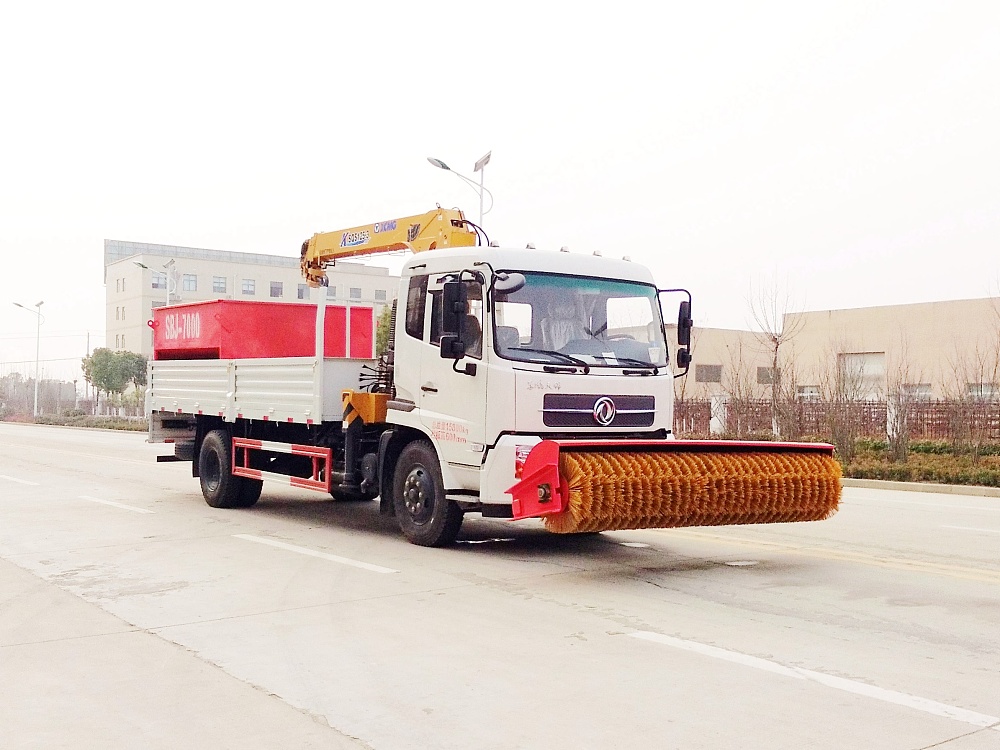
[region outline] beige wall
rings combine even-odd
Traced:
[[[998,376],[997,339],[1000,328],[1000,307],[994,298],[977,299],[801,313],[785,317],[785,328],[802,325],[789,346],[789,356],[794,361],[799,384],[820,386],[838,372],[838,361],[867,361],[877,363],[865,375],[879,381],[879,397],[903,384],[927,397],[940,398],[968,393],[969,386],[996,383]],[[878,373],[877,355],[884,354],[884,373]],[[844,354],[865,355],[845,358]]]
[[[793,377],[799,396],[828,396],[839,376],[846,374],[856,397],[882,398],[903,386],[915,398],[946,398],[961,395],[1000,395],[1000,299],[977,299],[786,314],[783,329],[795,333],[780,349],[780,365],[786,377]],[[741,392],[748,397],[767,398],[771,386],[758,380],[758,368],[771,368],[772,354],[760,336],[748,331],[695,327],[693,335],[693,364],[689,376],[676,382],[679,398],[706,398],[716,395]],[[668,326],[668,337],[675,352],[674,326]],[[705,375],[720,375],[719,382],[707,382]]]
[[[751,332],[731,329],[700,328],[696,325],[692,333],[692,347],[693,363],[687,377],[678,379],[675,387],[678,398],[708,398],[715,395],[739,393],[752,398],[764,398],[769,392],[770,385],[758,383],[758,368],[771,368],[771,355],[758,336]],[[668,326],[668,336],[671,342],[671,352],[676,351],[675,326]]]

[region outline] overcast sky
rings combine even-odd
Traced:
[[[787,285],[803,309],[827,309],[997,295],[1000,251],[1000,3],[993,2],[573,3],[522,2],[342,3],[223,4],[205,1],[156,4],[97,2],[7,3],[0,25],[0,375],[34,358],[35,317],[11,304],[43,301],[42,360],[83,356],[86,332],[101,346],[104,332],[103,242],[105,238],[296,256],[302,240],[320,231],[424,212],[438,203],[479,215],[476,191],[425,161],[435,155],[469,176],[477,158],[493,150],[484,178],[496,201],[484,228],[502,244],[630,256],[651,267],[660,286],[687,286],[694,294],[696,326],[746,327],[751,286]],[[77,364],[52,361],[44,373],[73,378]]]

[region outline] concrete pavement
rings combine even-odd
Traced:
[[[276,697],[232,677],[179,646],[131,625],[49,582],[6,561],[0,559],[0,748],[137,748],[299,748],[332,748],[350,750],[370,747],[327,726],[323,719],[301,712]]]

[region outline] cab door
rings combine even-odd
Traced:
[[[452,273],[430,274],[427,286],[425,339],[421,348],[419,405],[422,424],[432,437],[446,473],[451,473],[463,488],[479,489],[478,473],[484,455],[487,388],[487,368],[483,360],[485,317],[482,283],[477,279],[466,279],[467,313],[462,328],[467,354],[459,360],[442,358],[440,347],[442,328],[442,292],[444,282],[459,279],[459,269]]]

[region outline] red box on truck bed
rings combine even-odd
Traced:
[[[216,300],[172,305],[153,309],[153,319],[147,323],[153,329],[153,351],[155,360],[188,359],[232,359],[315,356],[316,305],[306,304],[258,302],[234,300]],[[371,307],[360,306],[328,305],[326,309],[324,357],[335,357],[374,359],[374,313]]]

